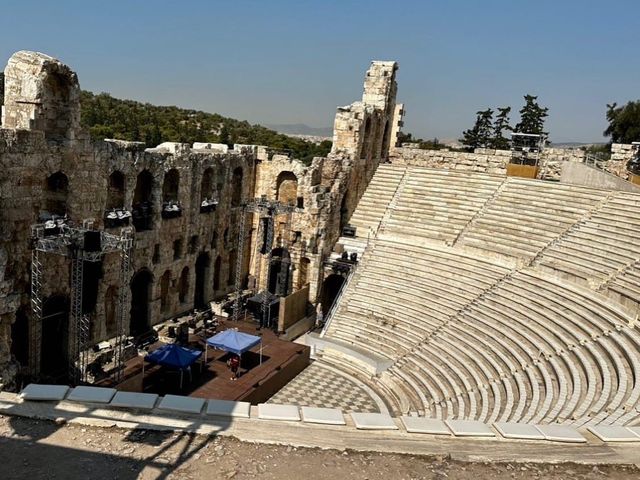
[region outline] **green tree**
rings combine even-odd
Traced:
[[[537,96],[529,95],[524,95],[525,104],[519,112],[520,114],[520,122],[515,126],[514,131],[520,133],[547,135],[548,132],[544,132],[544,126],[545,120],[548,115],[548,107],[540,107],[537,101]]]
[[[509,149],[510,145],[510,140],[504,136],[504,132],[510,131],[514,130],[510,125],[509,115],[511,111],[511,107],[498,107],[498,113],[496,116],[493,126],[493,136],[490,142],[490,147],[495,149],[504,150]]]
[[[492,137],[492,128],[493,110],[489,108],[486,110],[477,112],[476,122],[473,128],[463,132],[463,138],[460,139],[461,143],[471,150],[478,148],[484,148],[490,145]]]
[[[607,105],[607,110],[606,117],[609,124],[607,128],[603,133],[611,138],[611,143],[631,143],[636,141],[640,141],[640,100],[628,102],[625,106],[618,107],[616,103]]]

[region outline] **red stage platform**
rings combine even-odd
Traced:
[[[268,329],[256,330],[255,322],[243,321],[222,320],[216,330],[207,332],[207,337],[230,328],[238,328],[239,331],[262,337],[262,364],[260,364],[260,345],[243,354],[239,379],[231,380],[232,375],[226,363],[229,353],[207,348],[207,363],[199,361],[192,366],[191,379],[186,372],[184,376],[183,389],[179,387],[179,372],[146,363],[143,380],[142,375],[142,357],[131,359],[126,363],[123,383],[116,386],[119,390],[140,391],[162,394],[175,394],[214,399],[249,401],[254,404],[265,401],[285,385],[309,364],[309,347],[291,342],[280,340],[274,332]],[[205,334],[190,336],[190,347],[204,350]],[[161,345],[151,346],[150,351]]]

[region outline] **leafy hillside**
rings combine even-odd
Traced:
[[[199,142],[224,143],[231,146],[235,143],[264,145],[288,154],[309,164],[314,156],[326,156],[331,148],[331,142],[327,141],[317,144],[298,138],[293,138],[262,126],[205,112],[180,108],[173,106],[159,106],[128,100],[117,99],[106,93],[96,94],[83,90],[81,98],[81,120],[84,127],[88,129],[92,137],[97,139],[110,138],[145,142],[147,146],[152,147],[166,141],[190,143]],[[0,72],[0,105],[3,104],[4,73]]]
[[[325,156],[331,148],[331,142],[327,141],[317,145],[301,139],[289,137],[259,125],[224,117],[220,115],[170,106],[159,106],[128,100],[117,99],[106,93],[95,94],[83,90],[81,99],[82,109],[81,120],[94,138],[114,138],[144,142],[150,147],[166,141],[182,142],[186,143],[201,142],[223,143],[231,145],[235,143],[265,145],[288,153],[308,164],[314,156]]]

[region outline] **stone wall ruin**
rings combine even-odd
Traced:
[[[322,266],[379,162],[386,159],[390,143],[396,91],[396,62],[373,62],[367,74],[362,102],[338,109],[333,151],[325,158],[315,158],[309,166],[261,146],[235,145],[165,143],[149,149],[139,142],[91,139],[80,127],[79,83],[76,74],[58,60],[38,52],[18,52],[11,57],[5,70],[5,96],[0,133],[0,388],[16,388],[16,377],[28,370],[41,370],[51,355],[67,356],[70,330],[68,319],[70,260],[49,254],[44,257],[43,299],[49,310],[41,331],[57,350],[48,350],[41,338],[36,338],[30,303],[31,225],[64,214],[77,226],[85,219],[93,219],[96,228],[117,234],[120,228],[105,216],[112,211],[131,211],[134,234],[131,275],[126,285],[120,285],[118,254],[106,254],[96,274],[99,279],[93,293],[90,336],[92,344],[112,337],[115,330],[115,306],[120,288],[130,289],[131,301],[127,323],[131,335],[140,334],[153,325],[233,292],[239,234],[246,237],[241,276],[258,291],[269,286],[263,257],[256,257],[257,216],[247,223],[245,232],[238,232],[241,203],[262,196],[296,204],[290,225],[278,224],[274,247],[292,263],[287,289],[290,293],[308,285],[311,303],[319,297],[324,273]],[[42,353],[42,364],[34,366],[35,349]],[[286,242],[289,251],[281,251]]]

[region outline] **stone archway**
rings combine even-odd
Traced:
[[[287,296],[289,293],[291,285],[291,260],[289,252],[283,248],[277,248],[272,250],[271,257],[271,261],[269,271],[268,286],[268,290],[272,293],[278,296]]]
[[[153,276],[147,269],[142,269],[135,274],[131,282],[131,309],[130,332],[131,336],[139,336],[150,330],[150,307],[152,292]]]
[[[27,312],[27,307],[21,307],[16,313],[15,320],[11,327],[11,353],[19,364],[23,366],[28,366],[29,354],[29,324]]]
[[[237,167],[233,172],[231,184],[231,203],[232,207],[238,206],[242,203],[243,175],[243,171],[242,167]]]
[[[69,298],[65,295],[55,295],[50,297],[43,303],[42,314],[42,321],[40,361],[40,373],[42,377],[57,381],[64,380],[68,374],[69,360]]]
[[[126,182],[125,175],[121,172],[116,170],[111,173],[108,180],[107,201],[106,206],[107,210],[118,209],[124,208],[125,202],[125,196]]]
[[[332,274],[326,277],[322,285],[321,298],[322,309],[324,314],[326,315],[336,299],[345,281],[343,276],[336,274]]]
[[[209,293],[206,288],[209,284],[208,280],[210,276],[210,258],[208,253],[202,251],[199,255],[196,261],[195,268],[195,272],[196,278],[195,278],[194,301],[194,308],[198,308],[200,309],[206,307],[209,297]]]
[[[215,261],[214,266],[214,273],[213,284],[214,294],[218,292],[220,289],[221,268],[222,266],[222,259],[220,255],[218,255]]]
[[[45,192],[44,197],[45,203],[44,208],[49,215],[64,216],[67,212],[67,203],[69,191],[69,181],[67,176],[59,170],[46,179]]]
[[[297,199],[298,181],[296,175],[290,171],[283,171],[278,175],[276,183],[276,199],[284,204],[297,205]]]

